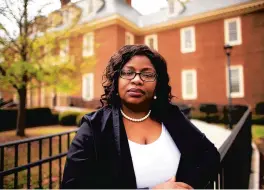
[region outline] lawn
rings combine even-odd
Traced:
[[[26,137],[23,138],[15,136],[15,131],[0,132],[0,144],[7,142],[28,138],[59,133],[62,132],[71,130],[77,128],[74,126],[69,127],[61,126],[41,126],[43,127],[38,127],[26,129]],[[14,165],[14,147],[5,148],[4,157],[4,170],[11,169]],[[53,182],[52,187],[58,189],[59,187],[59,162],[60,161],[56,160],[52,162],[52,180]],[[23,144],[19,146],[18,156],[19,158],[18,163],[18,167],[27,163],[27,144]],[[49,165],[50,164],[46,163],[42,165],[42,177],[43,181],[42,182],[43,188],[48,188],[49,182]],[[31,188],[38,188],[38,182],[39,174],[38,176],[39,167],[33,167],[31,170]],[[39,150],[38,146],[39,146],[38,142],[32,142],[31,145],[31,162],[35,162],[35,161],[39,160]],[[27,178],[27,170],[18,173],[19,178],[18,183],[18,188],[26,188]],[[42,158],[46,158],[49,157],[49,139],[43,140],[42,147]],[[14,175],[9,175],[4,178],[4,188],[6,189],[13,188]],[[55,155],[59,153],[59,138],[57,137],[52,139],[52,155]],[[67,152],[67,136],[62,137],[62,152]],[[63,157],[61,166],[63,171],[65,160]],[[70,139],[72,140],[75,134],[72,134]]]
[[[264,125],[253,125],[252,128],[252,133],[253,139],[264,138]]]

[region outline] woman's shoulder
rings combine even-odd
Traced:
[[[92,112],[88,113],[84,115],[81,121],[81,125],[84,122],[94,123],[95,122],[99,122],[99,121],[101,122],[108,119],[111,114],[112,110],[110,106],[105,106],[103,107],[102,107]]]

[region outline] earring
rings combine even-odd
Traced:
[[[157,98],[156,94],[154,97],[154,100],[158,99]]]
[[[116,93],[116,97],[117,96],[120,94]]]

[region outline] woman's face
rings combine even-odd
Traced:
[[[122,102],[128,104],[133,104],[150,103],[153,98],[155,90],[156,84],[155,75],[156,77],[156,72],[154,67],[148,57],[139,55],[132,57],[123,67],[118,80],[118,93],[120,97]],[[138,73],[133,79],[134,73],[134,72],[139,73],[141,73],[141,77]]]

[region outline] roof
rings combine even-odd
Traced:
[[[257,0],[189,0],[186,4],[186,8],[183,12],[178,14],[174,16],[170,16],[168,13],[168,7],[164,8],[157,12],[147,15],[142,15],[135,9],[126,3],[125,0],[92,0],[96,2],[96,11],[92,14],[88,14],[88,9],[90,0],[80,0],[80,1],[73,3],[82,10],[82,14],[80,19],[79,24],[83,24],[95,20],[108,17],[117,14],[125,18],[139,27],[146,27],[151,26],[165,22],[184,18],[189,17],[216,10],[245,3],[253,2]]]

